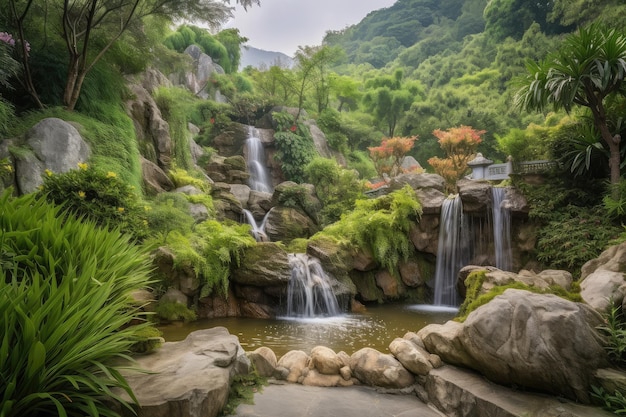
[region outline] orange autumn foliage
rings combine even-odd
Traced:
[[[382,177],[384,173],[392,177],[401,173],[401,165],[405,155],[413,148],[415,141],[419,138],[416,136],[411,137],[395,137],[383,139],[380,146],[376,147],[369,147],[370,157],[374,162],[378,175]]]
[[[482,140],[482,135],[487,132],[483,130],[477,130],[469,126],[462,126],[451,128],[446,131],[438,129],[433,131],[433,135],[439,139],[439,144],[446,154],[447,158],[432,157],[428,161],[437,174],[441,175],[446,181],[446,186],[449,192],[454,192],[456,181],[461,178],[467,172],[468,168],[467,163],[474,158],[477,148]]]

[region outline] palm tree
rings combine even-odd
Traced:
[[[594,24],[571,35],[565,39],[560,49],[540,62],[528,61],[527,66],[528,73],[520,82],[521,86],[515,97],[515,105],[527,111],[542,111],[549,106],[556,110],[563,109],[569,113],[575,105],[590,108],[594,124],[600,133],[602,141],[607,145],[610,153],[609,164],[611,185],[619,184],[620,178],[620,147],[621,135],[611,133],[606,112],[606,99],[612,95],[624,93],[624,79],[626,75],[626,34]]]

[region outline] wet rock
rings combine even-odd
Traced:
[[[263,242],[246,249],[241,260],[240,266],[232,271],[231,279],[238,284],[264,287],[282,285],[287,285],[291,276],[291,268],[289,265],[288,254],[281,246],[273,242]]]

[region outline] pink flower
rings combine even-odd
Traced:
[[[291,133],[292,132],[295,132],[297,129],[296,125],[292,125],[290,128]]]

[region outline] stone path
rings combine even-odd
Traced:
[[[371,388],[361,386],[325,388],[305,386],[298,384],[287,384],[283,385],[271,385],[264,387],[260,393],[255,394],[254,405],[242,404],[237,408],[235,416],[242,417],[327,417],[331,416],[352,417],[440,417],[444,415],[427,406],[414,395],[400,395],[380,393]]]

